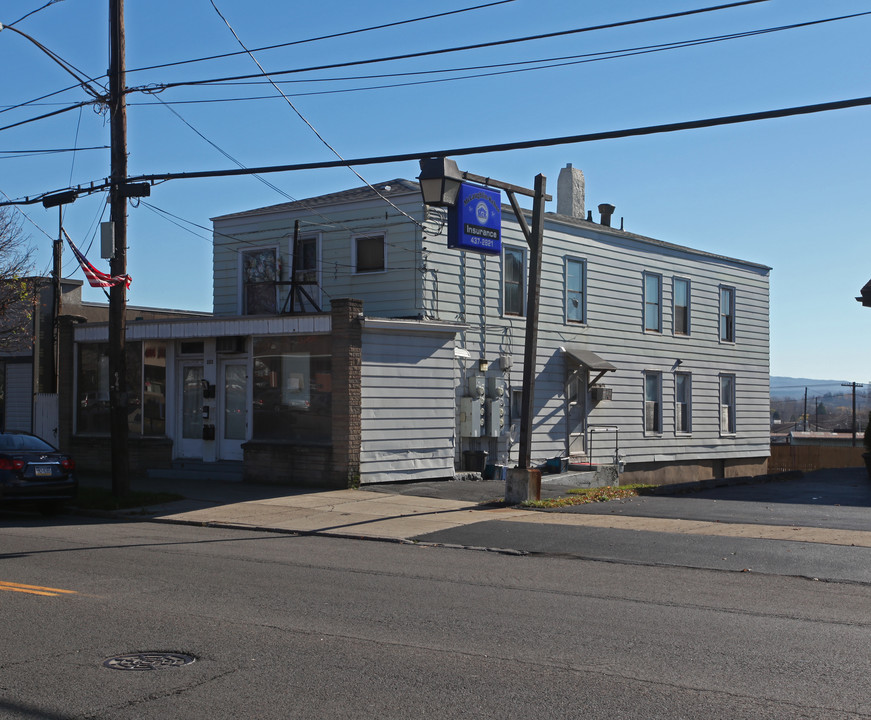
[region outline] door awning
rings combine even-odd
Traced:
[[[596,373],[595,378],[590,380],[588,387],[595,385],[602,376],[608,372],[614,372],[618,369],[612,364],[591,351],[576,345],[566,345],[565,352],[582,366],[590,371],[591,377]]]

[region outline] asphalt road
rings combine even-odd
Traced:
[[[719,718],[859,718],[871,715],[868,644],[871,621],[869,585],[855,582],[816,582],[782,573],[770,574],[634,563],[628,547],[652,540],[612,530],[615,558],[608,561],[541,555],[515,555],[434,547],[142,523],[47,521],[35,516],[0,514],[0,600],[3,604],[0,643],[0,718],[54,720],[89,718],[410,718]],[[105,660],[123,653],[173,650],[197,657],[190,666],[125,672],[104,667]],[[771,554],[784,556],[786,543],[770,542]],[[855,548],[837,548],[847,564]]]

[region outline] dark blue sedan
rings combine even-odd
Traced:
[[[0,503],[19,502],[36,502],[44,513],[58,512],[66,502],[76,498],[78,482],[74,472],[75,464],[72,458],[38,437],[27,433],[11,432],[1,432],[0,437]]]

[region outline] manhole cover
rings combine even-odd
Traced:
[[[166,669],[180,667],[194,662],[196,658],[188,654],[169,652],[146,652],[123,655],[107,659],[103,664],[106,668],[136,671]]]

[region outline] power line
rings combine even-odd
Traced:
[[[47,113],[21,121],[0,127],[0,131],[4,131],[10,129],[21,126],[71,111],[87,105],[92,105],[94,101],[89,100],[73,104],[58,110]]]
[[[789,30],[798,29],[871,15],[871,11],[850,14],[733,33],[662,43],[571,55],[449,68],[444,68],[387,73],[378,73],[333,77],[321,77],[275,81],[280,85],[309,83],[313,84],[378,79],[394,78],[506,68],[543,63],[559,63],[566,61],[580,59],[585,62],[623,58],[631,55],[648,53],[740,39]],[[232,81],[208,83],[212,86],[268,85],[268,81],[252,79],[248,81]],[[459,79],[471,79],[489,76],[486,74],[464,76]],[[532,70],[562,66],[547,64]],[[333,92],[344,92],[349,90],[341,90]],[[395,87],[390,85],[379,87]],[[440,81],[455,79],[449,78]]]
[[[10,27],[16,25],[28,17],[29,17],[44,10],[52,5],[56,4],[63,0],[50,0],[42,6],[27,13],[23,16],[11,23],[6,26]]]
[[[31,36],[11,26],[4,26],[0,23],[0,31],[7,29],[27,39],[69,74],[73,76],[82,88],[96,99],[101,101],[105,96],[105,88],[94,89],[90,84],[92,80],[84,73]]]
[[[34,149],[0,149],[0,155],[16,156],[27,157],[36,155],[53,154],[99,150],[109,149],[109,146],[97,146],[73,148],[56,148]]]
[[[861,13],[725,35],[646,46],[568,56],[455,68],[414,71],[398,73],[385,73],[356,76],[274,81],[279,85],[307,83],[338,82],[363,79],[413,76],[460,72],[468,70],[494,68],[514,68],[490,72],[443,78],[327,90],[290,93],[290,97],[306,97],[425,85],[536,71],[623,58],[692,47],[794,29],[867,15],[871,15],[869,11]],[[250,96],[245,97],[168,101],[160,101],[171,105],[216,103],[246,101],[276,100],[276,96]],[[209,87],[268,84],[264,81],[250,80],[209,83]],[[130,105],[145,106],[155,103],[135,102]],[[538,63],[548,63],[534,67],[515,67],[522,65],[534,65]],[[142,88],[143,92],[150,92],[149,88]]]
[[[771,0],[742,0],[722,5],[641,18],[534,35],[439,49],[362,60],[350,61],[272,72],[271,75],[284,75],[355,66],[423,57],[501,46],[620,27],[711,12],[770,1]],[[260,77],[259,73],[191,81],[182,81],[159,84],[160,89],[209,84],[234,80],[242,80]]]
[[[224,22],[239,44],[261,71],[262,76],[266,78],[275,89],[285,100],[293,111],[315,135],[351,172],[374,192],[383,201],[405,216],[413,223],[419,226],[422,231],[426,231],[424,226],[414,218],[403,211],[361,176],[321,134],[274,82],[251,51],[249,51],[234,29],[215,4],[215,0],[209,1],[217,13]]]
[[[460,156],[564,145],[625,138],[744,123],[867,106],[871,105],[871,96],[858,98],[750,113],[617,130],[507,143],[433,150],[391,155],[349,159],[345,161],[327,161],[252,168],[154,174],[127,177],[127,183],[158,183],[172,180],[235,176],[259,173],[283,172],[344,167],[348,165],[370,165],[412,161],[430,157]],[[111,184],[108,180],[74,188],[66,188],[82,195],[105,190]],[[60,192],[56,190],[10,202],[0,202],[0,206],[40,203],[45,196]]]
[[[342,37],[439,18],[492,7],[513,2],[516,0],[497,0],[497,1],[466,8],[434,14],[347,31],[340,32],[299,40],[253,48],[250,52],[258,52]],[[247,51],[243,50],[185,60],[148,66],[127,70],[128,73],[171,67],[244,55]]]

